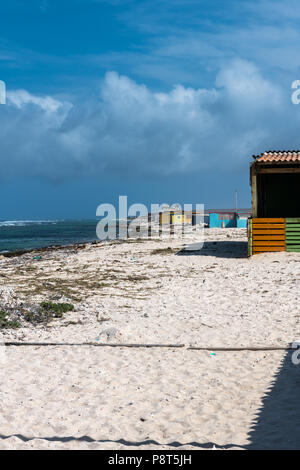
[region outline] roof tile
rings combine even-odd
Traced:
[[[255,158],[256,162],[261,163],[274,163],[278,162],[291,163],[300,163],[300,150],[291,150],[287,151],[267,151],[259,155],[253,157]]]

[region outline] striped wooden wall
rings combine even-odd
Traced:
[[[300,252],[300,218],[286,218],[286,251],[291,252]]]
[[[285,218],[253,218],[251,224],[251,229],[249,232],[249,244],[251,244],[251,249],[248,250],[249,254],[257,254],[265,252],[278,252],[286,250],[285,233]],[[300,228],[300,222],[299,225]]]

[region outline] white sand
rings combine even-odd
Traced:
[[[210,229],[204,234],[208,244],[199,252],[177,255],[183,244],[182,240],[174,240],[89,246],[77,252],[61,251],[43,253],[41,262],[34,262],[31,254],[0,261],[2,301],[18,305],[21,301],[38,303],[42,300],[58,301],[81,297],[80,302],[73,302],[77,309],[47,326],[29,326],[16,330],[3,330],[2,340],[41,341],[136,343],[184,343],[183,349],[141,349],[82,347],[6,347],[6,362],[1,367],[0,396],[1,409],[0,448],[35,449],[81,448],[86,449],[176,448],[176,444],[181,449],[267,447],[300,448],[300,438],[294,431],[300,420],[297,405],[300,378],[297,366],[291,364],[284,351],[234,352],[191,351],[186,348],[190,345],[209,347],[282,346],[299,338],[299,270],[300,254],[282,253],[256,255],[249,260],[246,256],[246,232],[239,229]],[[152,254],[153,250],[169,248],[175,251]],[[198,241],[195,234],[187,242],[191,245]]]

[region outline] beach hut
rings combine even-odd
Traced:
[[[250,170],[250,180],[252,196],[252,216],[249,220],[248,225],[248,255],[266,252],[289,251],[300,251],[300,151],[269,151],[254,157],[254,161],[251,165]]]
[[[233,212],[223,212],[221,213],[210,213],[209,216],[209,227],[212,228],[229,228],[236,227],[236,214]]]
[[[176,212],[172,214],[171,219],[171,223],[175,225],[178,224],[187,224],[192,223],[192,213]]]
[[[166,212],[161,212],[159,215],[159,221],[160,225],[164,225],[166,224],[170,225],[183,224],[192,224],[193,219],[193,215],[192,212],[176,211],[164,211]]]
[[[169,211],[159,212],[159,224],[162,225],[170,225],[171,223],[172,212]]]
[[[250,211],[246,213],[241,213],[233,211],[229,211],[225,212],[224,211],[220,212],[213,212],[209,213],[209,228],[247,228],[247,224],[248,216],[250,215]]]

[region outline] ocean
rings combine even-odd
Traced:
[[[94,241],[98,239],[96,233],[96,229],[99,219],[75,219],[73,220],[20,220],[0,221],[0,253],[6,252],[26,250],[43,248],[54,245],[59,245],[61,246]],[[208,218],[204,217],[205,222],[208,223]],[[117,238],[119,228],[117,223]]]
[[[68,245],[76,243],[93,241],[97,239],[96,232],[96,227],[99,220],[56,220],[22,221],[0,221],[0,252],[16,251],[21,250],[36,249],[54,245]]]

